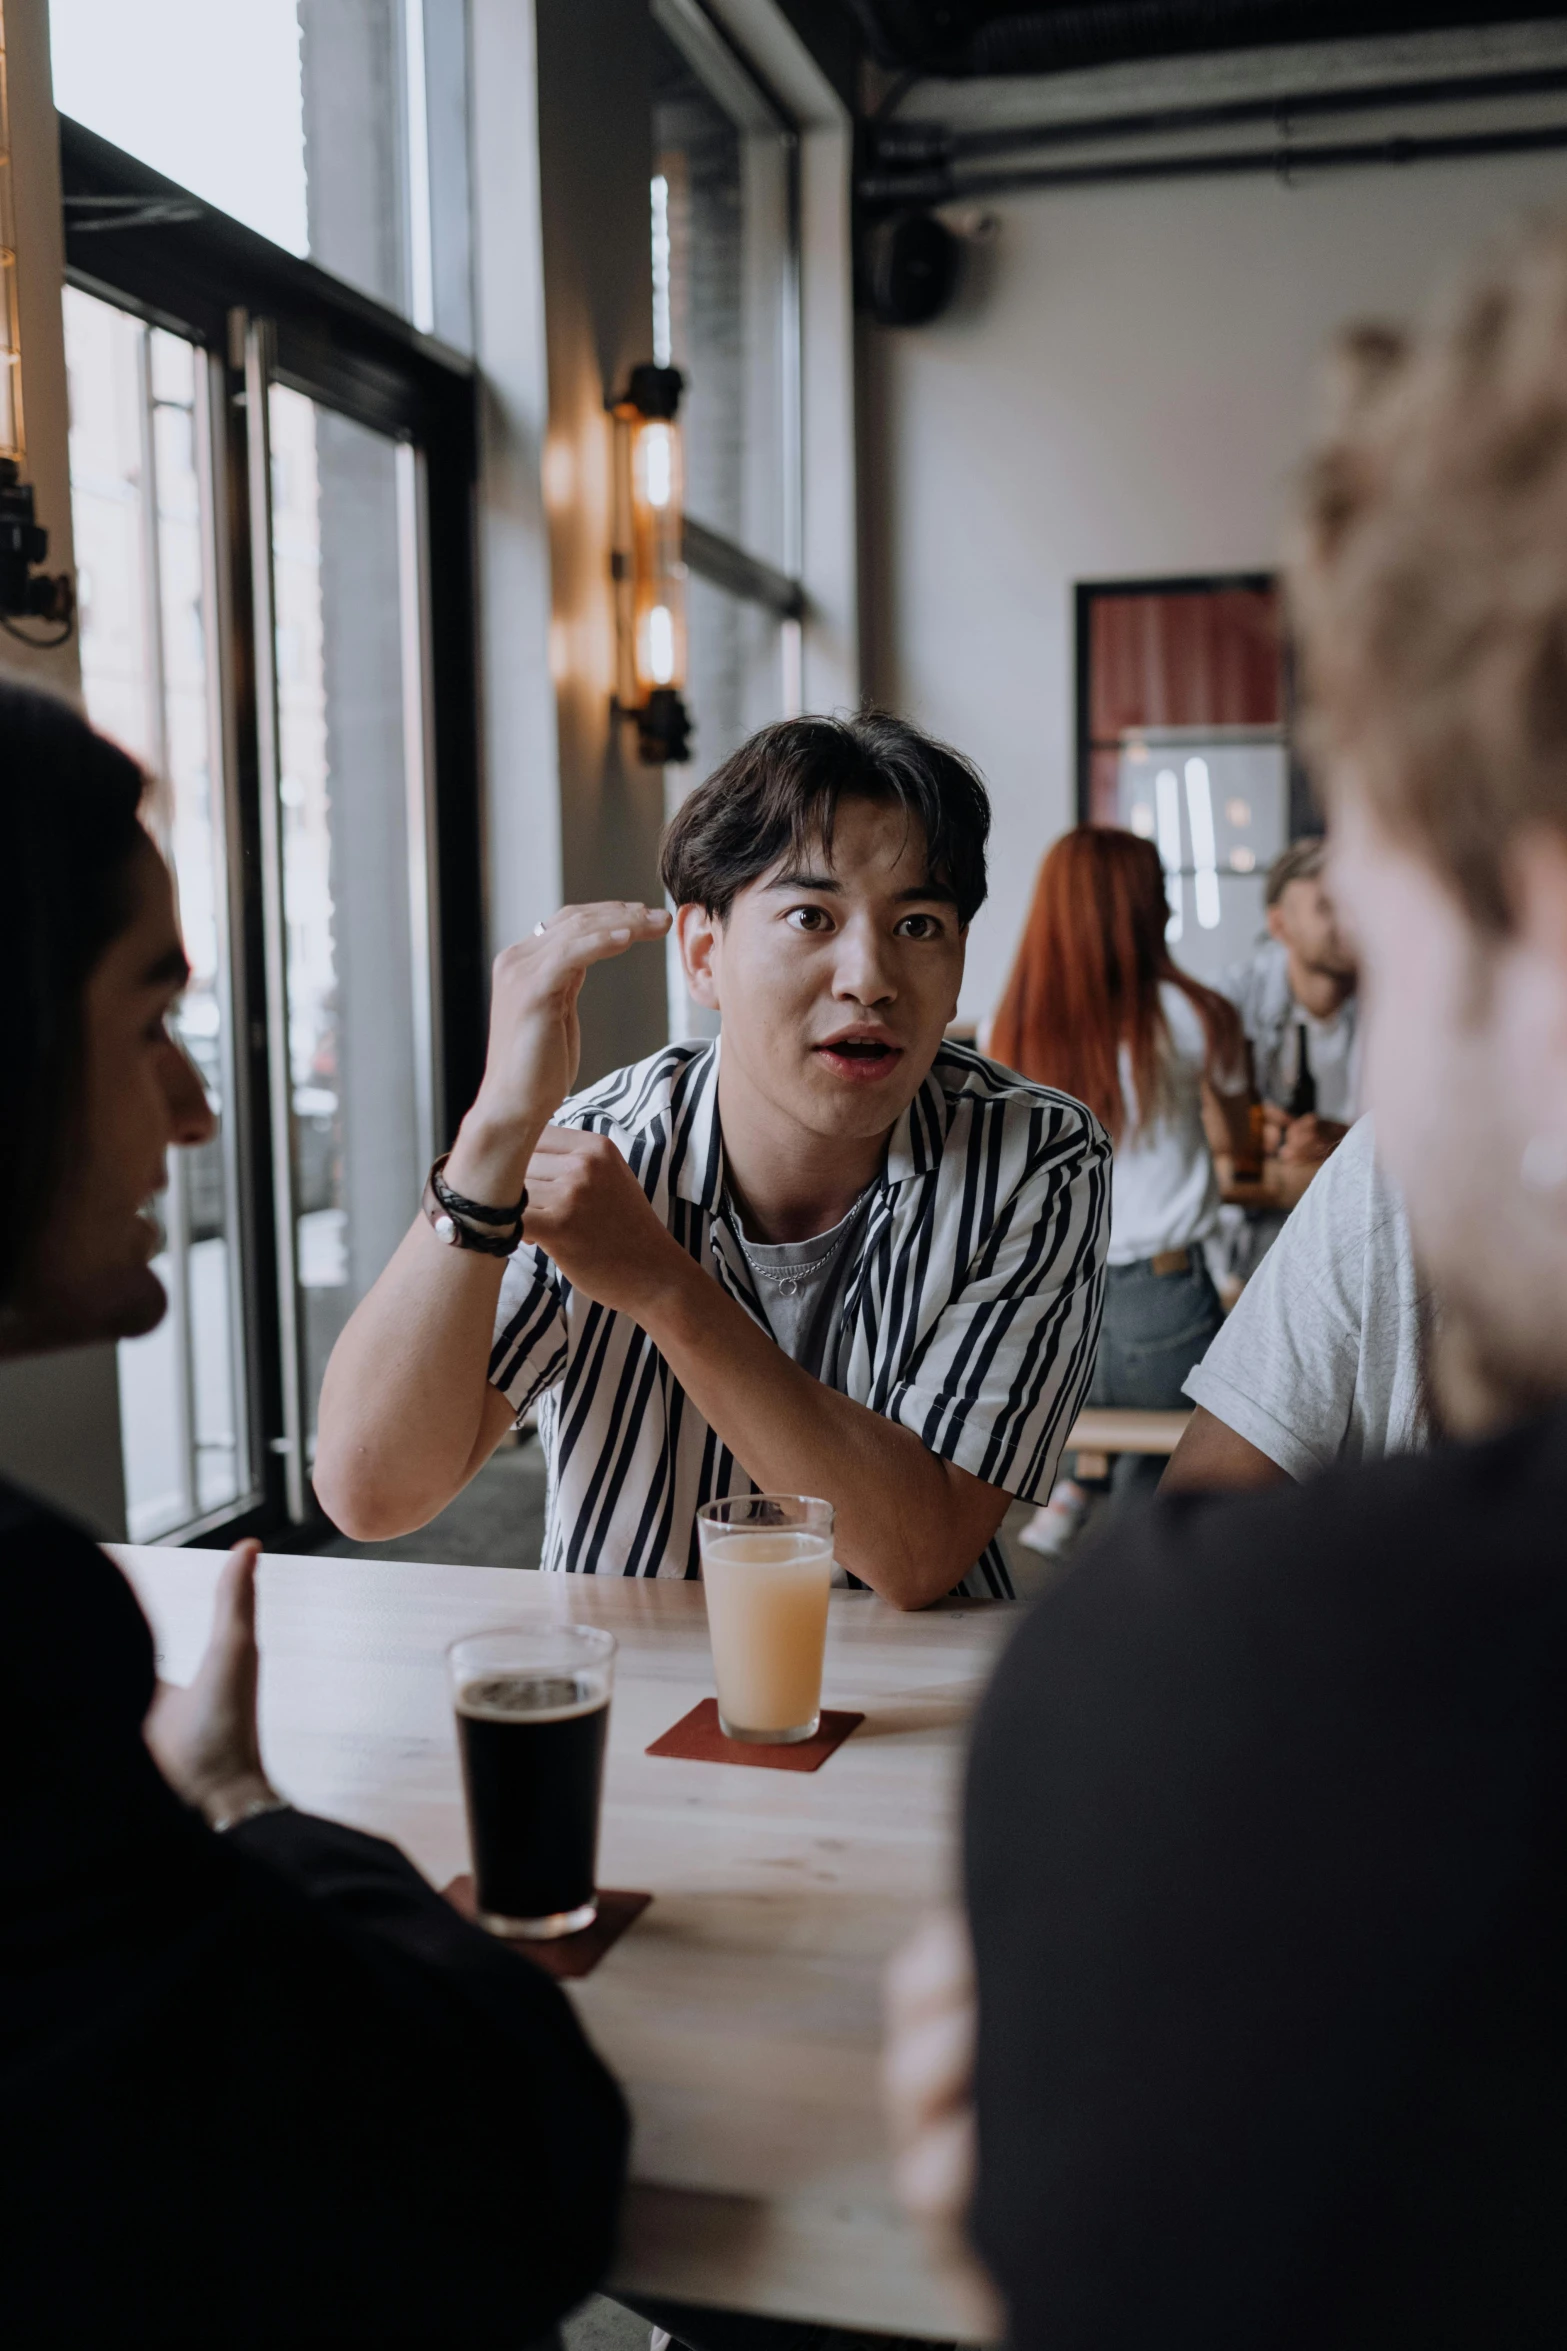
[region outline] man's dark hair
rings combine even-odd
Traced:
[[[0,680],[0,1201],[0,1301],[10,1298],[62,1174],[82,1084],[83,996],[88,975],[132,915],[132,856],[147,840],[137,815],[146,779],[132,758],[97,734],[73,708],[52,696]]]
[[[805,717],[777,722],[753,735],[688,796],[665,833],[661,862],[662,879],[675,904],[695,903],[725,919],[737,894],[788,854],[803,858],[818,842],[830,858],[836,812],[846,798],[867,798],[895,805],[924,833],[930,879],[951,891],[961,923],[968,924],[986,896],[985,852],[990,822],[989,794],[976,768],[957,752],[892,715],[870,712],[853,718]]]

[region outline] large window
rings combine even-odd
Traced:
[[[172,1308],[160,1330],[121,1348],[122,1424],[130,1533],[143,1541],[244,1524],[308,1523],[317,1395],[332,1342],[415,1212],[423,1169],[472,1090],[481,1035],[469,521],[475,440],[471,371],[256,236],[210,217],[174,224],[142,168],[66,121],[62,141],[71,277],[66,314],[84,695],[93,720],[132,749],[154,778],[152,818],[174,870],[193,977],[178,1022],[218,1113],[218,1136],[198,1153],[173,1153],[160,1267]]]
[[[55,102],[64,114],[157,171],[192,197],[255,230],[291,254],[308,257],[361,291],[464,349],[471,348],[466,252],[467,220],[465,0],[49,0]]]
[[[219,1124],[216,1138],[198,1151],[172,1153],[158,1271],[171,1303],[157,1331],[120,1346],[123,1433],[129,1534],[143,1541],[259,1502],[250,1414],[236,1137],[236,1076],[221,719],[214,668],[215,578],[204,368],[192,344],[74,288],[65,292],[65,324],[70,393],[70,455],[84,691],[92,720],[136,754],[156,781],[152,821],[176,877],[181,923],[193,975],[176,1017],[179,1037],[200,1071]]]
[[[757,727],[798,710],[800,701],[800,471],[797,150],[792,127],[690,0],[653,0],[654,166],[650,213],[653,260],[652,356],[683,372],[689,693],[695,765],[665,771],[670,814],[696,775],[708,773]],[[681,1036],[702,1025],[702,1016],[688,1001],[671,960],[671,1023]]]

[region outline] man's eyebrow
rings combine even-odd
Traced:
[[[142,974],[141,985],[147,988],[172,986],[182,988],[187,984],[191,976],[191,967],[183,949],[176,944],[168,949],[151,963]]]
[[[812,890],[820,893],[841,894],[843,885],[833,876],[815,874],[805,870],[791,870],[777,876],[764,885],[769,891],[784,892],[800,889]],[[948,885],[934,878],[929,878],[922,883],[904,888],[895,894],[894,903],[936,902],[953,905],[957,903],[955,893]]]

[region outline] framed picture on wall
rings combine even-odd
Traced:
[[[1157,843],[1165,868],[1171,908],[1169,938],[1185,968],[1209,980],[1250,951],[1264,927],[1264,886],[1268,866],[1291,838],[1316,827],[1306,789],[1290,754],[1288,661],[1276,579],[1258,573],[1083,583],[1076,590],[1077,781],[1079,821],[1123,826]]]

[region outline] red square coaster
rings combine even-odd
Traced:
[[[819,1768],[866,1718],[861,1712],[823,1710],[817,1732],[810,1740],[789,1744],[757,1744],[729,1739],[720,1728],[716,1699],[707,1697],[645,1750],[651,1756],[811,1773]]]
[[[551,1940],[495,1937],[507,1948],[535,1962],[557,1979],[575,1979],[588,1975],[653,1899],[650,1893],[600,1888],[597,1896],[598,1914],[592,1925],[576,1933]],[[465,1873],[453,1879],[443,1891],[445,1899],[468,1920],[477,1922],[472,1874]]]

